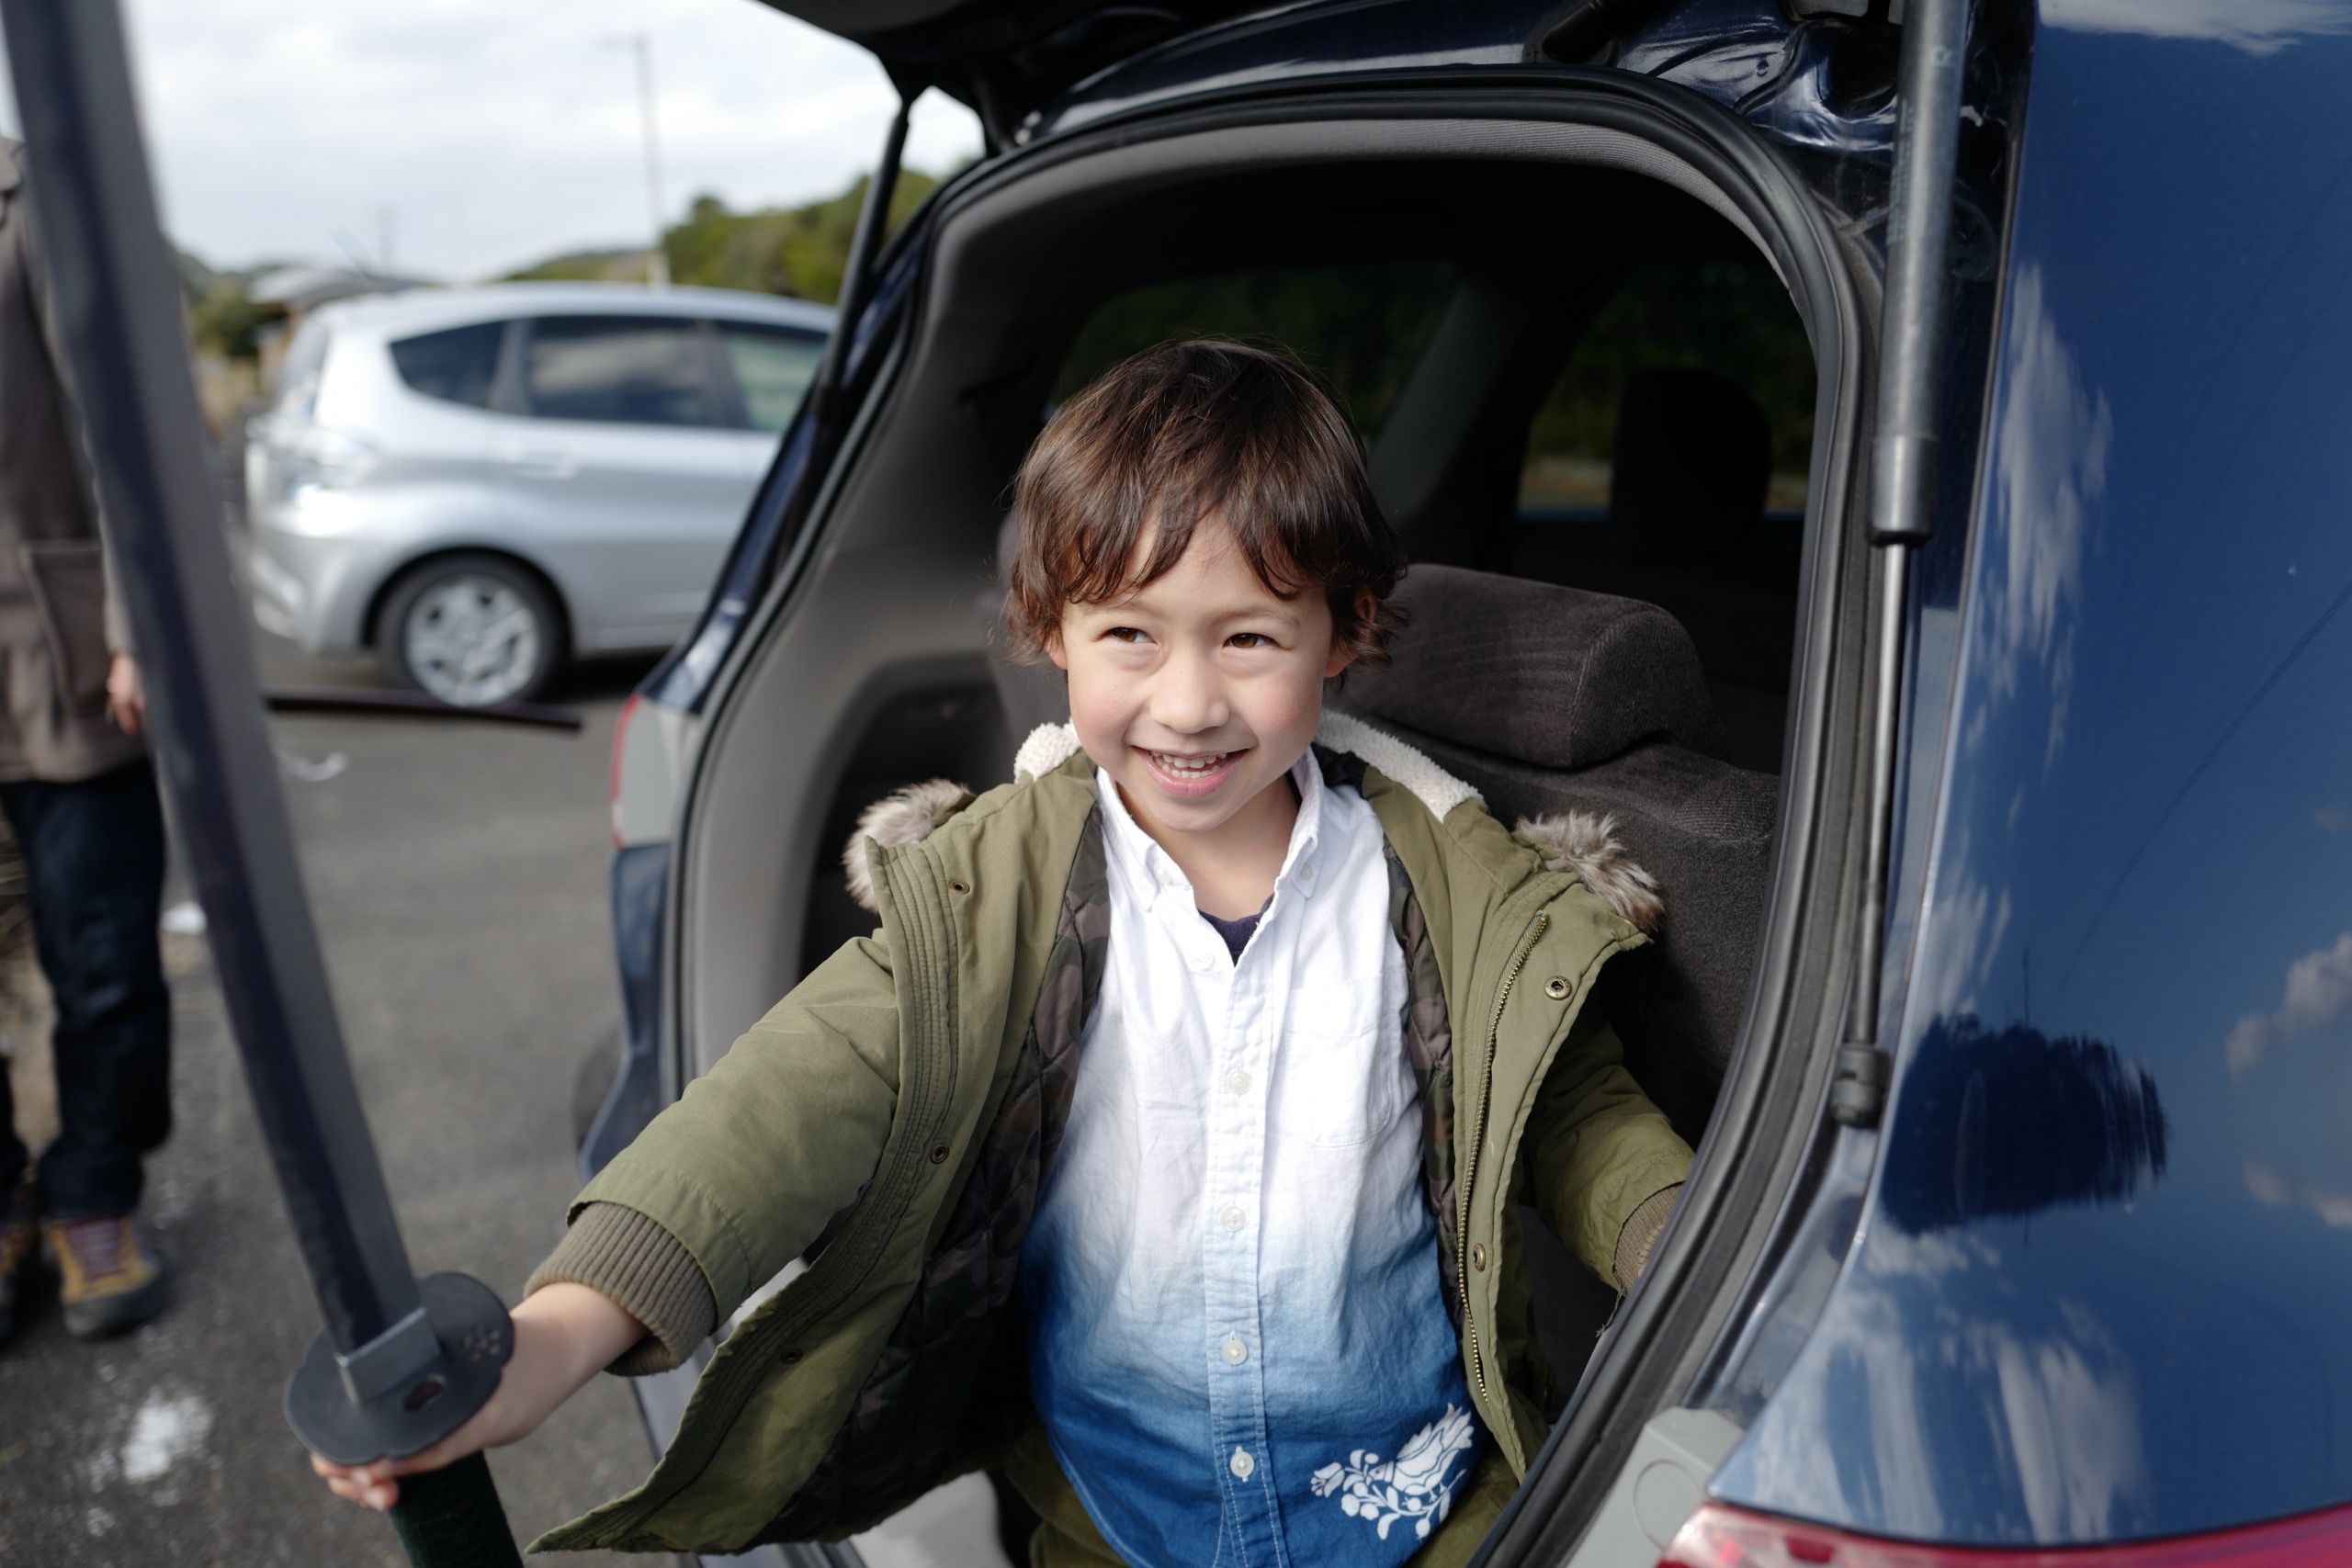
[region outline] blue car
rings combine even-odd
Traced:
[[[980,114],[986,151],[886,243],[867,221],[819,387],[788,429],[702,619],[630,701],[616,744],[612,895],[626,1031],[580,1157],[594,1171],[864,917],[842,888],[837,855],[864,804],[913,779],[997,782],[1058,688],[991,657],[1005,481],[1055,401],[1128,351],[1180,332],[1256,333],[1287,344],[1330,379],[1368,440],[1374,481],[1416,564],[1404,591],[1425,649],[1339,696],[1480,787],[1499,811],[1604,809],[1666,890],[1665,933],[1604,998],[1639,1078],[1699,1150],[1683,1202],[1637,1289],[1622,1303],[1525,1217],[1555,1423],[1485,1560],[1582,1568],[2352,1563],[2352,4],[2343,0],[1325,0],[1091,6],[1049,0],[778,1],[871,49],[905,93],[943,90]],[[1016,1509],[973,1476],[853,1543],[757,1548],[744,1562],[985,1564],[1023,1539]],[[636,1384],[657,1440],[675,1429],[692,1368]]]

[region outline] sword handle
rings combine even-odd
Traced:
[[[477,1452],[438,1470],[401,1476],[398,1482],[400,1496],[390,1516],[413,1568],[521,1568],[522,1562],[485,1457]]]

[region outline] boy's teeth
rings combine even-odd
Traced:
[[[1154,752],[1152,757],[1164,768],[1172,773],[1204,773],[1212,770],[1225,760],[1227,752],[1203,758],[1182,758],[1170,754]]]

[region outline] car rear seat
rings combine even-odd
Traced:
[[[1400,736],[1478,788],[1501,820],[1578,809],[1615,815],[1621,841],[1661,883],[1667,912],[1657,943],[1627,964],[1609,1004],[1638,1078],[1689,1138],[1702,1128],[1736,1039],[1759,925],[1778,787],[1775,776],[1733,767],[1691,749],[1710,726],[1710,699],[1697,654],[1684,627],[1660,608],[1635,600],[1427,563],[1410,570],[1396,599],[1411,618],[1385,671],[1361,667],[1345,675],[1334,703]]]
[[[1656,943],[1611,964],[1597,1000],[1624,1042],[1628,1069],[1689,1142],[1698,1142],[1736,1043],[1761,924],[1778,794],[1775,775],[1745,770],[1693,750],[1690,742],[1710,730],[1709,696],[1695,648],[1676,618],[1641,601],[1427,563],[1412,569],[1396,598],[1413,617],[1386,670],[1350,671],[1335,703],[1396,733],[1479,789],[1501,820],[1579,809],[1613,815],[1621,841],[1659,881],[1666,910]],[[1534,1334],[1553,1371],[1555,1399],[1571,1391],[1615,1303],[1611,1290],[1577,1262],[1528,1208],[1519,1217],[1531,1279]]]

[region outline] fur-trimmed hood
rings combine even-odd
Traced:
[[[1645,933],[1656,934],[1665,909],[1657,878],[1635,862],[1615,835],[1615,816],[1573,811],[1519,819],[1514,833],[1542,854],[1545,870],[1574,874],[1612,911]],[[864,840],[893,848],[920,841],[974,796],[966,786],[942,778],[902,787],[865,808],[842,853],[842,864],[851,897],[867,911],[878,911]],[[1327,711],[1317,730],[1317,744],[1357,757],[1410,792],[1441,821],[1456,805],[1483,799],[1476,788],[1448,773],[1426,754],[1354,716]],[[1041,777],[1069,760],[1080,750],[1073,724],[1039,725],[1015,755],[1015,780]]]

